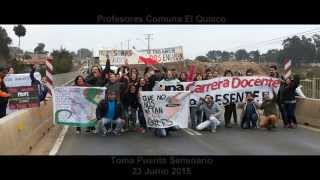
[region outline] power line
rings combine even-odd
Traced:
[[[239,48],[243,48],[244,46],[255,47],[259,45],[260,44],[268,45],[271,44],[278,43],[278,42],[283,40],[289,37],[300,35],[305,35],[314,33],[319,32],[320,28],[317,28],[310,30],[294,34],[290,35],[283,36],[281,37],[275,38],[268,40],[263,41],[256,43],[252,43],[244,45],[233,47],[235,48],[230,48],[230,50],[237,50]]]

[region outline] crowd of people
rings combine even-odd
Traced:
[[[161,91],[172,91],[177,90],[172,86],[165,86],[169,84],[178,84],[181,82],[186,82],[206,80],[212,79],[221,76],[216,70],[209,68],[202,72],[197,72],[193,77],[187,72],[180,72],[179,74],[175,68],[168,69],[163,66],[159,69],[152,65],[147,65],[143,74],[140,74],[137,68],[131,67],[127,63],[118,68],[117,72],[110,69],[110,60],[108,59],[104,70],[98,65],[92,66],[88,75],[84,77],[80,75],[75,78],[74,86],[99,87],[107,87],[106,98],[98,104],[96,115],[98,122],[96,127],[85,128],[87,133],[99,133],[103,135],[107,135],[111,134],[118,135],[133,127],[137,131],[141,133],[151,130],[157,136],[163,137],[169,135],[171,131],[175,131],[180,128],[176,126],[168,128],[157,128],[151,129],[147,127],[139,97],[139,92],[144,91],[152,91],[158,80]],[[295,113],[295,90],[299,84],[299,77],[290,78],[284,79],[277,71],[277,66],[270,66],[270,76],[281,79],[281,85],[278,93],[274,92],[272,99],[270,94],[266,93],[263,94],[263,102],[260,104],[256,102],[254,94],[246,94],[245,102],[237,103],[231,103],[221,106],[217,104],[212,96],[208,95],[200,99],[199,103],[190,107],[191,127],[199,131],[207,129],[214,133],[221,124],[223,114],[225,128],[232,128],[232,125],[238,125],[238,117],[240,118],[240,127],[244,129],[265,128],[269,130],[276,127],[280,119],[283,119],[284,128],[297,128],[297,123]],[[226,70],[222,76],[228,77],[233,76],[243,76],[242,72],[236,71]],[[245,72],[244,76],[255,76],[254,69],[249,69]],[[81,133],[81,128],[77,126],[76,131],[77,135]],[[236,109],[241,108],[241,113],[239,117]],[[263,114],[260,115],[259,110],[263,110]],[[233,116],[233,124],[230,122]]]
[[[96,111],[97,122],[95,127],[84,128],[86,133],[98,133],[104,135],[118,135],[132,128],[141,133],[148,131],[152,131],[157,136],[163,137],[169,135],[171,131],[175,131],[180,128],[178,127],[148,129],[139,97],[139,93],[143,91],[152,91],[156,83],[159,82],[160,90],[165,91],[172,91],[176,89],[171,86],[166,86],[163,84],[177,84],[181,82],[188,82],[206,80],[212,79],[221,76],[215,69],[208,68],[201,72],[195,72],[195,65],[191,65],[191,71],[178,73],[174,68],[168,69],[163,66],[159,69],[152,65],[147,65],[143,74],[140,74],[137,68],[130,67],[128,63],[118,68],[117,72],[111,70],[109,58],[104,69],[99,65],[95,65],[91,67],[87,76],[78,75],[74,81],[74,86],[85,87],[106,87],[107,90],[105,99],[99,102]],[[278,73],[276,66],[270,66],[270,72],[269,76],[281,79],[281,84],[278,92],[273,92],[273,97],[267,93],[263,93],[263,101],[261,104],[257,103],[255,95],[250,93],[246,95],[245,102],[224,104],[223,106],[216,104],[213,96],[207,95],[194,105],[190,105],[190,110],[191,128],[200,131],[207,129],[215,133],[217,129],[221,124],[223,115],[225,128],[232,128],[232,126],[238,126],[238,116],[240,120],[239,126],[244,129],[266,128],[270,130],[276,127],[281,118],[285,128],[297,128],[297,121],[295,115],[296,99],[295,101],[296,89],[299,84],[299,76],[294,76],[286,79]],[[10,96],[3,80],[6,74],[11,73],[15,73],[14,68],[10,67],[5,73],[0,73],[0,118],[5,116],[7,107],[8,99]],[[44,100],[48,91],[45,77],[40,81],[34,78],[34,73],[37,66],[32,66],[30,76],[33,85],[37,87],[40,101]],[[243,74],[239,71],[226,70],[222,76],[228,77],[235,76],[255,76],[254,69],[249,69]],[[77,135],[83,131],[80,126],[75,128]],[[239,117],[237,111],[240,107],[241,112]],[[260,116],[259,109],[264,111]],[[189,74],[192,71],[194,75]],[[231,121],[233,116],[233,124]]]

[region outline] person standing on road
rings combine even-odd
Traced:
[[[8,98],[12,95],[9,94],[5,84],[4,81],[5,74],[1,72],[0,73],[0,118],[5,117],[6,115],[7,106],[8,102]]]
[[[236,104],[233,102],[229,102],[231,103],[227,104],[224,106],[225,110],[224,116],[225,120],[225,127],[228,128],[232,128],[231,121],[230,123],[232,115],[233,115],[233,117],[235,126],[237,123],[237,117]],[[227,77],[232,77],[233,75],[232,71],[231,70],[227,70],[224,72],[224,76]]]
[[[182,82],[187,82],[188,74],[185,72],[181,72],[179,76],[179,81]]]
[[[254,72],[253,69],[249,68],[248,70],[247,68],[246,75],[247,76],[254,76]]]
[[[202,74],[201,73],[197,73],[194,79],[194,81],[202,81],[204,79]]]
[[[180,84],[180,81],[174,77],[174,76],[171,70],[168,70],[166,76],[167,77],[159,82],[161,92],[162,91],[175,91],[178,84]],[[172,130],[176,130],[179,128],[175,126],[174,127],[166,128],[158,128],[154,129],[154,133],[156,136],[165,137],[170,133],[168,132]]]
[[[105,75],[101,72],[103,71],[98,67],[100,66],[95,65],[91,67],[91,70],[89,75],[85,78],[85,82],[90,86],[95,87],[103,87],[105,84],[105,77],[102,75]]]
[[[296,89],[299,85],[300,81],[300,77],[296,75],[296,76],[293,77],[293,79],[289,78],[286,79],[286,83],[284,84],[282,96],[280,100],[281,103],[284,104],[284,108],[285,116],[288,128],[297,128],[297,122],[295,114],[296,102],[296,97],[295,99],[296,93]]]
[[[97,129],[101,132],[101,128],[103,131],[103,135],[111,134],[116,135],[120,135],[121,131],[121,130],[125,124],[125,121],[123,115],[123,109],[120,100],[119,93],[112,91],[107,91],[105,99],[99,102],[99,103],[96,110],[96,116],[98,121],[97,125]],[[115,125],[115,128],[113,128],[113,125]]]
[[[126,101],[124,101],[124,107],[128,113],[129,117],[129,122],[130,122],[134,125],[136,125],[136,121],[137,121],[136,117],[136,113],[138,113],[138,118],[140,126],[140,127],[136,129],[137,131],[141,133],[145,133],[146,129],[147,129],[146,125],[146,121],[144,119],[142,108],[140,103],[139,102],[138,92],[136,86],[133,84],[129,84],[129,89],[128,93],[124,96],[124,99],[126,99]],[[140,113],[138,112],[141,111]]]
[[[205,98],[206,99],[200,98],[199,105],[198,103],[199,110],[204,112],[205,118],[206,120],[198,125],[195,129],[200,131],[206,128],[210,128],[211,132],[214,133],[215,133],[217,128],[221,123],[219,119],[221,119],[222,111],[218,104],[213,102],[215,101],[214,100],[212,96],[208,95],[206,95]]]
[[[259,106],[259,104],[258,103],[254,101],[255,96],[251,93],[248,93],[246,97],[246,102],[237,104],[241,109],[242,107],[241,117],[241,121],[240,125],[242,129],[246,129],[257,128],[257,122],[259,118],[259,115],[257,110]]]
[[[75,78],[74,82],[74,86],[81,87],[88,87],[86,83],[85,84],[85,80],[83,76],[79,75]],[[81,134],[81,127],[76,127],[76,134]],[[86,131],[86,133],[91,133],[89,132],[94,131],[94,128],[87,128]]]
[[[15,74],[15,71],[13,67],[12,66],[8,68],[8,74]]]
[[[275,65],[271,65],[269,68],[269,76],[275,78],[280,78],[280,76],[277,70],[277,66]]]

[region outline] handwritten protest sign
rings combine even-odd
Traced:
[[[148,127],[157,128],[166,128],[178,125],[181,128],[188,128],[189,110],[189,98],[190,92],[185,91],[181,92],[167,91],[142,91],[140,95],[141,103]]]
[[[96,118],[96,114],[95,114],[97,106],[100,101],[105,98],[105,88],[95,87],[71,87],[65,86],[67,87],[58,87],[54,88],[53,99],[54,111],[54,122],[57,124],[62,124],[66,125],[84,127],[88,127],[95,126]]]
[[[15,110],[28,108],[39,107],[40,105],[39,99],[38,96],[38,91],[36,87],[30,86],[24,86],[20,87],[14,87],[8,88],[8,92],[12,95],[11,96],[9,100],[9,109],[11,110]]]
[[[7,74],[4,80],[5,83],[9,93],[12,95],[9,99],[9,110],[16,110],[28,108],[39,107],[40,103],[38,97],[38,92],[37,87],[35,87],[31,86],[32,82],[29,73],[25,73],[23,74]],[[41,76],[39,72],[36,72],[34,75],[37,80],[41,80]],[[12,112],[14,111],[10,111],[8,112]]]

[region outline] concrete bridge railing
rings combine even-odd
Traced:
[[[297,100],[296,115],[298,123],[306,125],[308,125],[320,128],[320,99],[304,98],[299,98],[298,96]]]

